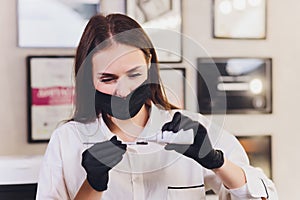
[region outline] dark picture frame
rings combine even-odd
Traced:
[[[150,0],[146,1],[138,0],[126,0],[126,14],[138,21],[145,30],[149,36],[153,43],[158,55],[159,62],[164,63],[181,63],[182,61],[182,20],[182,0]]]
[[[249,158],[250,163],[252,166],[261,168],[264,172],[268,178],[272,179],[272,136],[270,135],[243,135],[241,136],[236,136],[239,141],[245,150]]]
[[[245,1],[247,0],[235,0],[231,1],[227,0],[212,0],[212,32],[213,38],[224,39],[240,39],[261,40],[266,39],[267,35],[267,0]]]
[[[186,88],[186,69],[183,67],[174,67],[172,68],[160,68],[160,77],[164,87],[168,101],[172,104],[180,108],[184,109],[186,106],[185,94]]]
[[[52,133],[59,124],[65,120],[70,119],[72,114],[73,108],[74,89],[73,68],[74,56],[65,55],[67,56],[27,56],[26,60],[27,66],[27,102],[28,112],[28,143],[48,142]]]
[[[268,114],[272,113],[272,59],[270,58],[233,57],[217,57],[212,58],[197,58],[197,65],[198,70],[197,79],[197,85],[198,107],[200,113],[205,114]]]
[[[263,170],[267,177],[271,179],[273,178],[272,171],[272,136],[270,135],[244,135],[240,136],[236,136],[236,137],[243,147],[249,159],[250,165],[254,166],[252,167],[257,167]],[[216,199],[218,198],[216,194],[211,190],[209,190],[205,193],[212,199]]]

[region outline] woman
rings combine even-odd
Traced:
[[[41,169],[37,194],[37,199],[151,199],[205,199],[205,190],[212,189],[218,194],[220,199],[277,199],[276,191],[272,182],[260,171],[250,166],[244,150],[235,138],[223,130],[217,139],[212,136],[213,129],[208,128],[207,121],[202,115],[177,109],[168,102],[163,91],[159,77],[156,52],[150,40],[138,23],[125,15],[117,14],[112,14],[107,16],[97,15],[91,18],[83,34],[77,50],[75,62],[76,88],[76,104],[74,118],[54,131],[50,140]],[[157,135],[163,135],[168,132],[174,135],[192,133],[194,138],[191,144],[170,144],[165,145],[157,142]]]

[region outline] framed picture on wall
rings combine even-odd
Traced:
[[[267,25],[266,14],[266,0],[213,0],[212,13],[213,17],[213,37],[216,38],[239,39],[266,39],[266,29]]]
[[[163,85],[169,102],[176,106],[180,108],[185,108],[185,68],[160,68],[160,74]]]
[[[71,118],[73,108],[74,90],[73,69],[74,56],[27,56],[27,86],[28,108],[28,142],[32,143],[35,142],[48,142],[54,129],[63,121]]]
[[[268,178],[272,179],[272,140],[271,135],[250,135],[248,136],[236,136],[239,141],[244,148],[249,158],[250,163],[252,166],[261,168],[267,176]]]
[[[207,114],[249,114],[254,113],[267,114],[272,113],[272,58],[262,58],[228,57],[226,58],[198,58],[197,61],[198,74],[197,83],[199,113]]]
[[[245,150],[249,160],[251,166],[261,168],[268,178],[272,179],[272,139],[271,135],[249,135],[245,136],[236,136],[239,141]],[[217,200],[218,196],[211,190],[210,190],[206,192],[207,196],[206,199],[213,200]]]
[[[138,21],[148,34],[150,37],[157,51],[158,57],[159,62],[182,62],[182,39],[181,35],[182,31],[182,11],[181,0],[146,0],[148,1],[140,0],[126,0],[126,13],[133,18]]]
[[[87,23],[92,16],[100,12],[103,13],[114,12],[125,13],[125,0],[64,0],[17,0],[17,7],[18,31],[18,46],[21,47],[54,48],[74,48],[78,46],[80,38]]]
[[[92,16],[98,12],[99,7],[99,3],[95,1],[92,2],[87,0],[80,1],[58,0],[50,0],[46,1],[42,0],[18,0],[17,4],[18,30],[18,47],[33,47],[56,48],[75,48],[78,44],[82,33],[86,24],[90,18]]]

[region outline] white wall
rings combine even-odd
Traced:
[[[57,55],[74,54],[74,50],[54,49],[40,49],[18,48],[17,45],[17,25],[16,0],[2,0],[0,8],[0,25],[1,29],[0,34],[0,89],[1,93],[0,114],[0,155],[20,155],[43,154],[47,144],[27,144],[27,109],[26,86],[26,66],[25,59],[27,55]]]
[[[229,40],[211,39],[211,0],[184,0],[183,4],[184,22],[183,28],[185,34],[203,46],[211,56],[216,57],[236,56],[255,57],[273,57],[273,114],[263,115],[226,115],[224,127],[237,135],[260,134],[273,134],[273,176],[282,200],[298,196],[297,191],[297,182],[300,178],[300,173],[296,170],[300,164],[300,156],[297,155],[300,137],[298,131],[298,120],[300,96],[300,92],[297,91],[300,85],[300,68],[297,61],[300,51],[299,39],[300,29],[298,25],[300,21],[300,14],[299,10],[300,2],[296,0],[281,1],[277,0],[268,1],[268,31],[266,40]],[[28,144],[26,140],[27,136],[26,80],[25,56],[30,55],[55,55],[74,54],[74,50],[62,49],[29,49],[17,47],[16,2],[11,0],[3,0],[0,9],[0,46],[0,89],[1,93],[0,116],[0,155],[30,155],[43,154],[47,144]],[[187,109],[195,110],[195,99],[190,98],[192,91],[187,91]],[[195,64],[197,55],[186,54],[191,51],[188,46],[184,46],[184,56]],[[187,69],[188,81],[195,84],[195,79],[191,69]],[[184,65],[189,68],[190,64],[186,61],[182,64],[177,64],[173,66],[180,66]]]
[[[281,199],[295,198],[298,194],[297,180],[300,180],[300,174],[297,167],[300,166],[300,156],[298,156],[300,135],[299,134],[299,118],[300,107],[297,102],[300,102],[300,94],[299,90],[300,82],[300,68],[297,59],[300,53],[300,29],[298,25],[300,21],[300,11],[299,13],[300,2],[295,0],[282,1],[276,0],[268,1],[267,28],[267,40],[223,40],[211,38],[211,1],[199,0],[184,1],[184,33],[188,35],[204,46],[210,55],[214,57],[238,56],[253,57],[273,57],[273,114],[265,115],[226,115],[224,127],[237,135],[264,134],[272,134],[273,138],[273,176]]]

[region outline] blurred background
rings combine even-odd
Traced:
[[[300,95],[298,91],[300,84],[300,69],[297,59],[300,52],[300,29],[297,25],[300,21],[300,2],[295,0],[282,1],[244,0],[190,0],[186,1],[174,0],[163,1],[105,0],[100,1],[92,0],[2,0],[0,8],[0,89],[1,93],[0,116],[0,184],[4,185],[11,184],[32,183],[36,181],[40,161],[47,147],[47,135],[39,137],[32,129],[32,107],[34,106],[28,97],[35,83],[30,82],[28,74],[28,56],[52,57],[74,56],[77,45],[84,27],[91,16],[98,12],[108,13],[113,12],[126,13],[134,17],[146,28],[150,28],[149,33],[160,50],[159,56],[162,68],[176,69],[179,71],[178,80],[183,76],[185,89],[172,92],[181,96],[177,100],[180,105],[191,111],[200,112],[197,98],[203,97],[199,93],[199,78],[196,71],[201,67],[197,59],[202,57],[217,58],[226,58],[223,64],[228,62],[229,58],[267,58],[272,61],[270,67],[265,67],[261,75],[261,81],[254,87],[264,86],[260,98],[248,107],[237,99],[234,104],[242,105],[236,109],[228,110],[227,114],[222,111],[215,115],[223,127],[235,135],[244,139],[242,143],[251,155],[253,164],[263,168],[276,184],[281,199],[297,197],[297,182],[300,178],[300,173],[296,170],[300,164],[300,158],[297,154],[300,140],[298,123]],[[228,73],[229,68],[226,75],[221,73],[220,78],[229,77],[229,84],[221,85],[218,92],[227,92],[240,97],[246,97],[254,101],[258,93],[250,93],[250,80],[242,78],[252,77],[251,72],[236,75]],[[159,40],[157,36],[160,32],[151,31],[151,28],[172,30],[166,43]],[[177,88],[166,80],[171,92]],[[167,47],[171,49],[171,53],[163,50]],[[215,109],[214,104],[210,104],[211,110]],[[262,136],[267,136],[267,140],[258,138],[266,138]],[[203,113],[209,117],[210,113]],[[10,174],[15,174],[13,179]],[[73,61],[63,61],[69,63]],[[225,66],[216,64],[220,67]],[[250,136],[251,141],[247,140]]]

